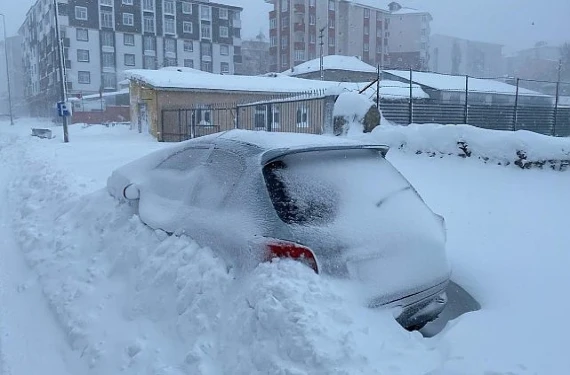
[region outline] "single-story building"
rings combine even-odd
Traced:
[[[327,81],[344,82],[370,82],[376,79],[378,74],[377,68],[366,63],[355,56],[328,55],[323,57],[323,80]],[[320,57],[298,65],[293,68],[282,73],[288,76],[307,79],[320,80]]]
[[[427,93],[432,101],[442,103],[465,103],[466,84],[467,80],[466,76],[449,75],[443,74],[412,71],[412,82],[420,86],[423,91]],[[516,86],[490,79],[468,78],[468,96],[469,103],[478,104],[514,105],[517,92]],[[554,102],[552,96],[547,95],[534,91],[519,87],[518,94],[518,105],[552,106]],[[403,82],[409,84],[410,80],[410,71],[394,70],[385,70],[381,73],[384,79]]]
[[[192,137],[230,129],[236,126],[239,114],[235,110],[239,104],[256,102],[304,93],[315,92],[337,95],[343,90],[356,90],[365,85],[357,84],[308,80],[285,76],[280,74],[268,74],[264,76],[245,76],[213,74],[188,68],[171,68],[158,70],[132,70],[125,72],[130,81],[130,104],[131,118],[141,131],[148,131],[160,141],[182,140],[187,134]],[[191,125],[196,134],[190,134],[188,129]],[[301,112],[301,118],[307,118],[306,112]],[[317,131],[306,126],[308,132]]]
[[[123,88],[113,92],[103,92],[100,94],[80,95],[68,98],[72,105],[72,115],[71,119],[72,123],[85,123],[92,124],[110,122],[130,122],[130,109],[129,88]]]

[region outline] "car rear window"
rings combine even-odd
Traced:
[[[334,221],[347,204],[362,195],[373,197],[367,201],[357,199],[358,204],[369,205],[376,204],[391,192],[398,191],[410,186],[403,176],[375,150],[354,149],[338,151],[318,151],[288,155],[264,165],[263,172],[267,188],[274,207],[281,220],[287,224],[304,225],[325,225]]]

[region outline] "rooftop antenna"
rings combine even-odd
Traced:
[[[323,33],[325,29],[325,27],[323,27],[319,30],[320,36],[319,34],[320,44],[319,42],[320,48],[320,79],[321,81],[324,80],[324,63],[323,58],[324,60],[323,53],[324,53],[323,48],[324,43],[323,40],[324,36]]]

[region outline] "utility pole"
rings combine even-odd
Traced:
[[[61,102],[66,103],[67,101],[66,82],[64,62],[64,54],[62,41],[60,35],[59,23],[58,18],[58,9],[57,0],[53,0],[54,9],[55,23],[57,44],[59,63],[59,72],[61,87]],[[68,126],[68,116],[62,116],[63,124],[63,131],[64,143],[69,143]]]
[[[559,98],[560,90],[561,77],[562,67],[562,59],[560,59],[559,62],[558,71],[558,75],[556,87],[555,107],[554,108],[554,124],[553,135],[556,136],[557,121],[558,113]]]
[[[3,29],[4,43],[5,61],[6,65],[7,87],[8,91],[9,109],[10,119],[11,125],[14,125],[13,117],[12,104],[11,94],[10,79],[9,63],[8,52],[8,46],[6,28],[6,19],[4,14],[0,13],[3,20]]]
[[[323,40],[324,36],[323,33],[325,29],[325,27],[324,27],[319,30],[320,36],[319,34],[320,44],[319,42],[320,48],[320,79],[321,81],[324,80],[324,58],[323,54],[324,54],[323,48],[324,44]]]

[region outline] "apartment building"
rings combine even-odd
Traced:
[[[284,71],[304,62],[319,57],[322,49],[323,55],[338,55],[357,56],[363,61],[372,65],[380,65],[385,68],[404,69],[426,69],[429,59],[429,42],[431,15],[427,12],[405,7],[396,2],[365,0],[328,0],[324,1],[310,0],[265,0],[275,7],[269,14],[270,28],[270,70],[275,71]]]
[[[124,79],[124,71],[130,69],[155,69],[168,66],[185,66],[215,73],[233,74],[241,60],[241,27],[240,14],[243,8],[206,1],[154,0],[58,0],[57,6],[60,35],[63,40],[67,89],[70,96],[117,90],[119,81]],[[52,0],[38,0],[27,13],[26,19],[19,32],[23,37],[24,66],[27,72],[26,95],[38,114],[50,113],[58,96],[60,84],[55,27],[55,8]]]
[[[10,77],[10,90],[12,105],[12,110],[15,115],[23,115],[27,113],[27,105],[25,105],[24,92],[24,71],[22,67],[22,38],[18,35],[13,37],[9,37],[5,40],[0,41],[0,116],[9,113],[8,87],[6,74],[9,73]],[[6,51],[8,55],[7,60],[5,55]],[[6,61],[8,61],[8,69],[6,66]]]

